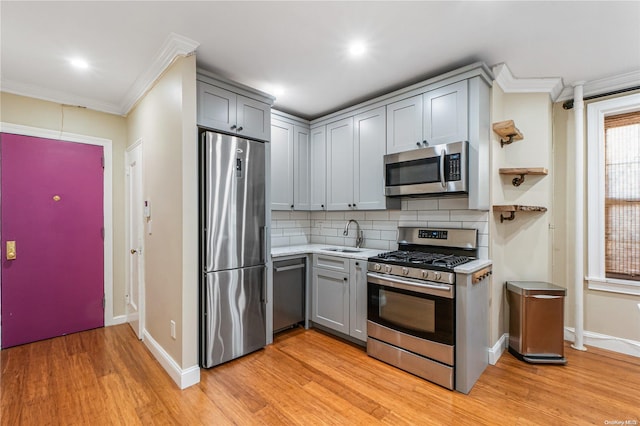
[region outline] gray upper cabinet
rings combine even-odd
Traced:
[[[270,137],[270,105],[266,103],[241,95],[203,81],[197,81],[198,97],[198,125],[247,138],[268,141]]]
[[[294,156],[293,167],[294,171],[293,176],[293,188],[294,210],[310,210],[311,199],[310,198],[310,165],[311,161],[310,140],[310,132],[309,127],[295,124],[293,129],[294,139],[293,150]]]
[[[384,172],[383,159],[386,149],[385,145],[386,115],[385,106],[354,116],[354,150],[355,160],[353,165],[354,179],[354,195],[352,207],[359,210],[382,210],[387,208],[387,201],[384,192]]]
[[[423,100],[422,95],[418,95],[387,105],[387,135],[386,148],[387,154],[408,151],[420,146],[423,140],[422,136],[423,128]]]
[[[382,106],[326,125],[327,155],[327,210],[383,210],[389,208],[400,208],[400,199],[392,199],[384,196],[384,175],[383,158],[385,154],[386,132],[386,108]]]
[[[311,161],[310,131],[307,125],[296,117],[274,110],[271,125],[271,210],[310,210],[311,197],[310,186],[311,176],[309,172]]]
[[[467,81],[465,80],[435,89],[416,96],[398,101],[387,105],[387,153],[393,153],[406,151],[426,146],[468,140],[468,100]]]
[[[468,101],[467,80],[448,85],[438,89],[427,92],[423,95],[423,126],[424,124],[423,135],[424,139],[431,145],[435,145],[468,140]]]
[[[354,160],[355,156],[354,149],[353,117],[349,117],[326,125],[327,161],[327,210],[351,210],[354,203]]]
[[[293,172],[294,154],[294,125],[274,118],[271,124],[271,206],[272,210],[290,210],[294,208],[294,176]]]
[[[323,125],[310,129],[310,164],[308,169],[309,173],[310,183],[309,187],[310,189],[310,210],[315,211],[326,210],[326,127]]]

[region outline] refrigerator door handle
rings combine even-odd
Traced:
[[[262,289],[261,289],[263,297],[262,298],[265,305],[268,303],[267,296],[267,282],[268,272],[267,274],[268,269],[266,266],[264,269],[263,275]]]
[[[261,256],[262,262],[266,264],[267,262],[267,234],[268,228],[269,227],[265,226],[262,228],[261,237],[262,241],[261,242]]]

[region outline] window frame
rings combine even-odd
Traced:
[[[587,104],[587,224],[588,258],[587,279],[589,289],[635,295],[640,295],[640,281],[607,278],[605,268],[605,133],[604,120],[607,116],[640,111],[640,93]]]

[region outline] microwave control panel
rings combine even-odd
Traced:
[[[445,173],[446,181],[459,181],[462,179],[461,174],[461,155],[460,153],[445,155]]]

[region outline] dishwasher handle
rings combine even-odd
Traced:
[[[298,269],[301,269],[305,267],[305,263],[301,263],[299,264],[281,267],[276,267],[274,268],[275,272],[280,272]]]

